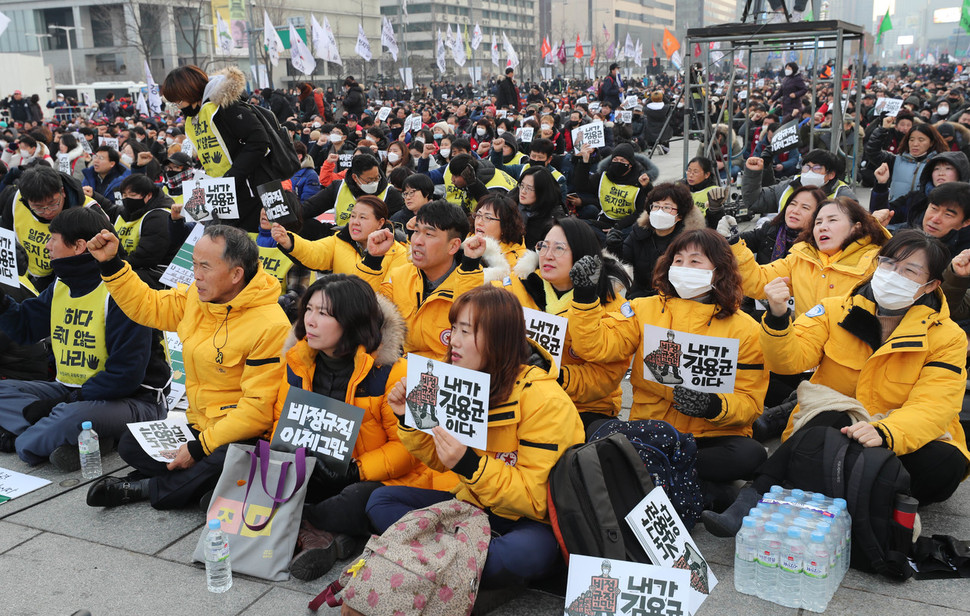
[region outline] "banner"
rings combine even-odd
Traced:
[[[629,33],[627,33],[624,46],[624,56],[628,58],[633,58],[635,55],[635,47],[632,39]]]
[[[289,27],[291,59],[291,63],[295,69],[306,75],[312,74],[316,68],[316,62],[309,48],[300,36],[293,25],[291,23]]]
[[[398,60],[399,50],[393,30],[393,27],[385,15],[383,19],[381,39],[382,45],[385,48],[391,53],[392,57],[395,62]]]
[[[446,56],[445,45],[442,33],[441,33],[440,28],[437,33],[436,60],[437,66],[440,73],[444,73],[446,69]],[[494,56],[494,49],[493,54]]]
[[[574,58],[579,59],[584,58],[584,51],[581,42],[580,36],[581,35],[577,34],[575,47],[574,50]]]
[[[145,116],[149,115],[148,107],[143,93],[139,91],[135,106],[137,111],[139,115]]]
[[[233,47],[233,41],[229,25],[222,17],[221,13],[217,13],[217,25],[215,33],[216,39],[216,48],[219,55],[227,56],[230,55]]]
[[[145,60],[145,66],[147,90],[147,106],[150,113],[146,115],[160,115],[162,112],[162,103],[159,86],[154,80],[147,62]]]
[[[678,51],[680,48],[679,42],[673,34],[665,27],[664,30],[662,42],[662,48],[665,54],[670,59],[674,52]]]
[[[555,61],[554,57],[553,57],[551,45],[549,44],[548,37],[544,37],[540,49],[540,54],[543,59],[544,64],[548,65],[552,65]]]
[[[470,44],[473,50],[477,51],[483,40],[483,36],[482,31],[480,25],[476,23],[472,33]]]
[[[372,57],[371,47],[361,23],[358,23],[358,35],[355,47],[355,52],[367,62],[371,61]]]
[[[450,40],[449,47],[453,58],[455,62],[459,67],[463,67],[466,62],[466,57],[464,45],[460,35],[460,29],[456,34],[452,35],[449,23],[449,28],[448,32]]]
[[[491,49],[491,60],[493,64],[497,67],[501,68],[499,63],[500,55],[499,57],[498,43],[495,35],[493,32],[493,37]],[[440,31],[439,33],[439,40],[440,38]]]
[[[280,54],[284,47],[281,38],[270,20],[268,14],[264,9],[264,45],[267,47],[271,63],[274,67],[278,65]]]

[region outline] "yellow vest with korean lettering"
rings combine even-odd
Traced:
[[[344,226],[350,221],[350,215],[357,198],[352,193],[347,184],[345,179],[341,184],[336,197],[334,209],[335,211],[335,226]],[[373,195],[384,201],[389,189],[386,187],[383,192]]]
[[[259,257],[263,265],[263,270],[275,277],[280,282],[281,288],[281,295],[286,293],[287,289],[287,275],[289,271],[293,266],[293,261],[288,257],[277,247],[270,247],[258,246]],[[248,234],[255,243],[259,234],[254,233]]]
[[[558,183],[563,176],[562,173],[550,165],[546,165],[545,168],[550,171],[554,178]],[[533,166],[532,164],[527,161],[523,164],[520,174],[519,180],[521,181],[521,178],[525,171]],[[539,167],[543,167],[543,165],[534,165]]]
[[[219,106],[211,102],[206,102],[201,108],[198,114],[185,123],[186,134],[191,140],[196,149],[197,155],[207,175],[211,177],[223,177],[233,165],[227,148],[213,121],[215,116],[219,110]]]
[[[603,173],[600,181],[598,194],[601,207],[604,215],[613,220],[619,220],[635,212],[635,205],[640,186],[636,185],[617,184],[613,182]]]
[[[784,190],[779,199],[779,211],[782,211],[786,206],[788,200],[796,187],[789,184]],[[838,180],[833,187],[832,191],[825,196],[829,199],[834,199],[838,194],[839,190],[843,187],[848,185],[841,180]]]
[[[67,285],[57,279],[54,288],[51,309],[51,344],[56,366],[56,380],[64,385],[75,386],[83,385],[87,380],[104,369],[107,357],[106,338],[106,317],[109,293],[103,281],[94,290],[83,296],[73,298]]]
[[[473,211],[477,205],[477,200],[470,197],[465,189],[459,188],[454,185],[450,168],[446,168],[445,172],[443,176],[443,180],[447,190],[445,199],[451,203],[461,206],[467,211]],[[511,191],[518,185],[514,177],[496,168],[493,177],[485,185],[487,189],[500,188],[507,192]]]
[[[50,238],[49,223],[38,220],[34,215],[18,191],[14,199],[14,228],[18,241],[24,249],[27,255],[27,273],[37,277],[45,277],[53,274],[48,251],[46,245]],[[89,207],[97,203],[92,199],[85,197],[83,207]]]
[[[153,208],[140,217],[129,222],[124,221],[119,215],[114,224],[120,243],[129,256],[136,250],[140,240],[141,229],[144,219],[150,211],[160,210],[170,212],[168,208]]]

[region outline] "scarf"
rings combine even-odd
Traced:
[[[569,309],[573,298],[573,289],[568,290],[560,296],[554,287],[547,281],[543,279],[543,287],[545,295],[545,313],[555,315],[562,315]]]
[[[771,261],[774,261],[787,255],[798,235],[796,231],[788,228],[787,225],[782,224],[779,228],[771,255]]]

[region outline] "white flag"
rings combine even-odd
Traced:
[[[631,37],[629,33],[627,33],[625,41],[624,50],[624,56],[627,58],[634,58],[635,54],[635,47]]]
[[[674,51],[670,58],[671,63],[679,70],[681,70],[683,65],[682,59],[680,54],[679,49]]]
[[[229,24],[225,21],[220,13],[217,13],[216,44],[216,48],[219,54],[226,56],[230,55],[233,46],[233,42]]]
[[[642,67],[642,55],[643,49],[639,37],[636,42],[635,48],[634,61],[637,67]]]
[[[446,41],[451,51],[453,59],[459,67],[463,67],[466,62],[466,56],[464,47],[464,43],[460,35],[460,30],[458,30],[458,34],[451,37],[450,43]],[[451,34],[450,29],[450,23],[449,26],[449,35]]]
[[[402,12],[404,20],[405,23],[409,23],[409,17],[407,8],[408,0],[402,0]]]
[[[316,62],[310,50],[299,34],[294,26],[291,23],[289,29],[290,40],[291,62],[294,68],[305,75],[311,75],[315,70],[316,66]]]
[[[138,111],[138,113],[144,116],[150,116],[149,112],[145,97],[143,93],[139,92],[136,104],[136,108]]]
[[[476,23],[475,27],[474,27],[470,42],[470,45],[473,50],[477,50],[482,42],[483,38],[482,31],[480,25]]]
[[[355,52],[367,62],[371,61],[372,57],[371,47],[363,28],[362,23],[359,23],[358,30],[358,35],[357,42],[355,46]]]
[[[502,33],[503,43],[503,47],[508,59],[509,64],[513,69],[517,67],[519,63],[519,59],[511,43],[504,32]]]
[[[159,87],[153,78],[147,61],[145,61],[146,81],[148,92],[147,103],[148,113],[145,115],[160,115],[162,111],[162,102]]]
[[[445,43],[440,28],[437,33],[436,61],[439,72],[444,73],[446,66],[446,60]]]
[[[11,19],[4,14],[5,13],[0,12],[0,35],[2,35],[5,31],[11,22]]]
[[[493,39],[491,49],[491,59],[493,64],[497,67],[501,68],[499,61],[499,52],[497,39],[495,34],[493,32]]]
[[[445,38],[445,44],[448,49],[453,48],[454,44],[455,37],[451,29],[451,24],[448,24],[446,37]]]
[[[325,16],[322,31],[323,54],[322,59],[342,66],[342,61],[339,52],[336,40],[331,27],[327,18]]]
[[[383,19],[381,39],[382,45],[385,48],[391,53],[394,61],[398,60],[399,49],[396,40],[391,23],[386,16]]]
[[[271,63],[277,67],[280,57],[280,53],[284,48],[281,38],[270,20],[268,13],[264,10],[264,45],[267,47]]]
[[[710,55],[712,65],[718,62],[725,57],[725,53],[720,51],[721,42],[714,42],[710,47],[711,50],[714,50]]]

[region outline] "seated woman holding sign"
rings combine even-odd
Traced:
[[[681,232],[657,263],[653,283],[659,294],[622,304],[618,312],[608,312],[596,295],[594,283],[601,267],[600,257],[591,255],[579,260],[568,273],[574,284],[574,296],[569,314],[569,328],[575,351],[585,360],[632,362],[633,400],[630,419],[663,419],[681,432],[694,434],[697,442],[697,469],[706,505],[717,507],[734,497],[726,483],[751,476],[765,458],[765,450],[752,437],[752,424],[761,411],[768,382],[759,341],[757,322],[739,310],[742,297],[740,275],[729,245],[714,230],[704,229]]]
[[[949,317],[949,310],[939,286],[950,256],[941,241],[914,230],[905,230],[894,237],[880,250],[876,272],[846,296],[828,298],[793,321],[787,302],[790,291],[782,279],[772,280],[765,289],[770,309],[763,320],[760,336],[767,367],[777,373],[795,373],[817,366],[810,382],[833,389],[831,406],[846,404],[844,398],[855,398],[852,410],[800,409],[793,413],[784,437],[813,426],[833,426],[864,447],[884,447],[892,451],[909,473],[911,494],[923,504],[947,500],[967,476],[970,454],[959,418],[966,382],[966,335]],[[743,489],[736,503],[721,515],[703,514],[706,528],[721,537],[736,534],[742,519],[765,491],[785,477],[789,450],[784,442],[762,468],[752,487]]]
[[[319,240],[310,241],[294,233],[288,232],[282,225],[272,224],[272,236],[281,250],[295,260],[313,270],[345,274],[354,274],[358,263],[365,257],[368,236],[377,229],[390,228],[388,221],[388,212],[386,204],[378,197],[371,195],[365,195],[357,198],[350,214],[349,223],[335,234]],[[406,264],[408,259],[407,247],[399,242],[394,242],[385,257],[390,263],[391,267]]]
[[[573,298],[573,284],[569,276],[570,268],[579,260],[588,255],[600,255],[600,245],[592,229],[584,222],[575,218],[564,218],[554,222],[544,239],[535,246],[536,252],[529,252],[519,260],[512,275],[490,283],[510,291],[525,308],[568,319],[570,302]],[[621,406],[620,382],[629,367],[629,359],[605,362],[586,362],[573,350],[569,332],[565,331],[549,337],[549,344],[542,344],[550,354],[562,356],[558,380],[579,411],[585,426],[594,420],[617,416]],[[624,301],[623,294],[630,285],[630,279],[621,264],[613,258],[605,258],[600,276],[595,282],[595,292],[597,297],[609,311],[619,310]],[[533,337],[538,341],[539,336],[533,332]]]
[[[438,425],[428,435],[404,424],[406,390],[404,381],[398,382],[387,398],[399,419],[398,435],[409,450],[431,468],[440,471],[454,470],[460,482],[451,492],[394,486],[380,488],[373,493],[367,506],[368,515],[379,533],[384,531],[409,511],[456,498],[487,510],[493,535],[481,579],[481,589],[507,588],[549,575],[559,563],[559,549],[547,518],[547,475],[567,448],[584,440],[583,429],[573,404],[556,382],[556,370],[548,353],[527,339],[521,306],[511,293],[489,286],[480,286],[457,297],[449,313],[452,329],[446,362],[490,374],[487,449],[479,450],[467,447]]]
[[[363,510],[372,491],[384,484],[431,487],[434,473],[410,454],[397,436],[397,420],[387,403],[387,392],[406,374],[406,365],[400,354],[405,330],[402,318],[390,301],[377,297],[369,286],[357,277],[336,274],[323,276],[309,287],[300,302],[300,318],[293,329],[297,343],[285,351],[287,367],[274,409],[274,443],[280,439],[279,425],[292,386],[365,409],[356,443],[349,443],[353,456],[346,471],[339,474],[328,465],[328,460],[319,460],[308,484],[306,505],[298,541],[299,551],[290,564],[290,573],[299,580],[315,579],[327,572],[337,559],[347,559],[359,545],[358,539],[369,534],[370,528]]]

